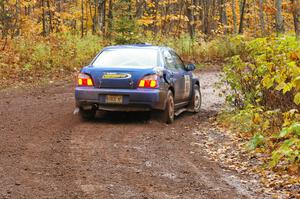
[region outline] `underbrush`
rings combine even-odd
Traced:
[[[27,82],[36,82],[46,78],[50,79],[63,77],[77,71],[83,66],[88,64],[92,59],[104,46],[112,44],[117,44],[113,38],[107,39],[94,35],[88,35],[82,38],[78,35],[66,34],[54,34],[47,37],[37,36],[21,36],[9,41],[6,46],[5,50],[0,51],[0,77],[1,87],[6,87],[13,84]],[[237,36],[220,37],[210,41],[204,41],[202,38],[192,39],[184,34],[179,38],[172,37],[168,38],[162,36],[154,37],[150,35],[138,39],[144,42],[148,42],[152,44],[168,46],[175,49],[182,56],[185,61],[197,63],[212,62],[222,62],[227,58],[239,54],[243,48],[243,37]],[[4,41],[0,41],[0,46],[3,46]],[[127,42],[131,43],[131,40]]]
[[[230,94],[226,94],[226,100],[234,109],[224,113],[220,116],[222,123],[229,126],[240,133],[240,136],[248,140],[247,149],[266,154],[265,163],[266,168],[270,168],[274,170],[286,171],[294,173],[300,173],[300,114],[299,110],[300,98],[300,44],[296,41],[294,37],[286,36],[278,38],[270,37],[251,40],[243,40],[243,49],[236,55],[230,58],[228,64],[224,68],[224,74],[223,81],[229,86]]]
[[[150,43],[167,46],[175,49],[185,61],[189,62],[200,63],[223,63],[225,59],[231,57],[235,55],[240,54],[240,51],[244,49],[244,42],[242,42],[246,39],[242,36],[230,36],[230,35],[222,37],[216,37],[215,39],[207,41],[200,37],[192,39],[187,35],[182,35],[178,38],[169,37],[171,38],[161,37],[152,38],[145,39]]]
[[[5,50],[0,53],[0,77],[1,85],[7,86],[11,84],[23,82],[35,82],[46,77],[54,78],[56,76],[65,76],[77,70],[82,66],[88,64],[95,55],[103,46],[103,41],[100,37],[91,35],[83,39],[78,36],[64,34],[66,35],[60,35],[50,36],[46,38],[40,36],[20,37],[16,38],[8,43]]]

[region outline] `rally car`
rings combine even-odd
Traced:
[[[185,64],[173,49],[167,47],[148,45],[150,44],[135,44],[133,45],[128,45],[110,46],[103,49],[93,60],[88,66],[82,68],[78,76],[77,85],[75,89],[76,109],[80,116],[84,119],[92,119],[98,110],[111,111],[155,111],[160,120],[167,123],[173,123],[174,117],[184,111],[199,112],[201,105],[200,83],[198,78],[194,76],[192,72],[195,68],[194,64]]]

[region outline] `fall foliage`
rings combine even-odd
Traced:
[[[177,37],[183,34],[187,33],[192,37],[198,36],[213,37],[221,34],[242,33],[255,36],[270,35],[275,32],[279,33],[295,31],[299,37],[299,0],[277,0],[273,1],[234,0],[230,1],[220,0],[140,0],[133,1],[129,0],[73,0],[69,1],[51,0],[0,0],[0,31],[2,39],[5,39],[28,35],[37,35],[48,36],[52,34],[63,33],[67,32],[83,36],[89,33],[108,36],[115,36],[122,33],[122,28],[126,30],[127,34],[132,33],[140,35],[170,35]]]

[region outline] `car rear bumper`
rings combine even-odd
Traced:
[[[110,89],[98,88],[80,87],[76,87],[75,92],[76,106],[81,107],[95,105],[100,109],[111,111],[147,111],[153,109],[157,109],[162,110],[165,108],[165,104],[166,92],[162,90],[158,89]],[[119,95],[123,96],[123,104],[110,104],[106,103],[106,95]]]

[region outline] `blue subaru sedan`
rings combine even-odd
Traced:
[[[192,64],[185,65],[181,58],[177,55],[175,51],[167,47],[156,46],[145,44],[136,44],[134,45],[128,45],[112,46],[104,48],[87,67],[82,68],[78,76],[77,85],[75,90],[76,108],[80,116],[84,119],[92,119],[95,115],[97,111],[155,111],[160,120],[166,123],[173,123],[174,117],[184,111],[200,112],[201,102],[200,84],[199,79],[194,76],[192,72],[196,66]]]

